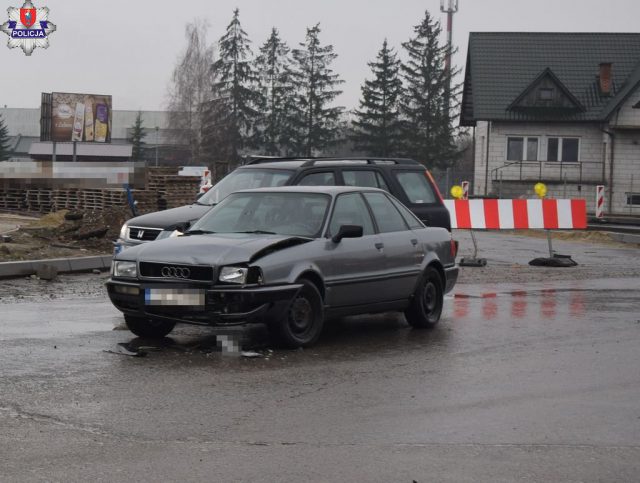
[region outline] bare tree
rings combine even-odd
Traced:
[[[187,46],[183,53],[179,56],[174,69],[168,89],[169,124],[173,140],[178,144],[189,146],[191,154],[190,164],[199,164],[202,160],[201,148],[202,144],[202,135],[201,128],[203,107],[211,96],[212,84],[211,69],[214,58],[214,47],[207,44],[208,23],[200,20],[195,21],[186,25],[185,32]]]

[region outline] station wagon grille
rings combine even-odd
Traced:
[[[133,240],[146,241],[153,241],[158,237],[162,230],[160,229],[147,228],[137,227],[129,227],[129,238]]]
[[[148,278],[153,278],[167,280],[185,280],[213,282],[213,267],[209,266],[185,265],[168,263],[148,262],[140,262],[140,276]]]

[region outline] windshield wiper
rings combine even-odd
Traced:
[[[196,205],[205,206],[213,206],[216,204],[214,203],[203,203],[198,200],[194,202]]]
[[[197,229],[195,230],[189,230],[184,233],[183,236],[192,235],[210,234],[214,234],[216,232],[205,230]]]
[[[268,234],[273,235],[277,234],[277,233],[269,231],[259,230],[250,230],[252,231],[247,231],[233,232],[235,233],[254,234]]]

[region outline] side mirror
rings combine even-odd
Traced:
[[[332,237],[332,241],[335,243],[339,243],[343,238],[358,238],[363,236],[363,227],[359,225],[341,225],[337,234]]]

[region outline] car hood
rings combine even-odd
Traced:
[[[237,263],[249,263],[276,251],[311,241],[311,239],[287,235],[217,234],[210,235],[192,235],[165,239],[143,244],[124,250],[114,259],[119,260],[150,261],[183,264],[206,265],[227,265]]]
[[[130,226],[149,228],[159,228],[165,230],[174,230],[180,226],[187,222],[191,222],[198,219],[213,206],[193,204],[178,207],[162,211],[153,212],[133,218],[126,222]]]

